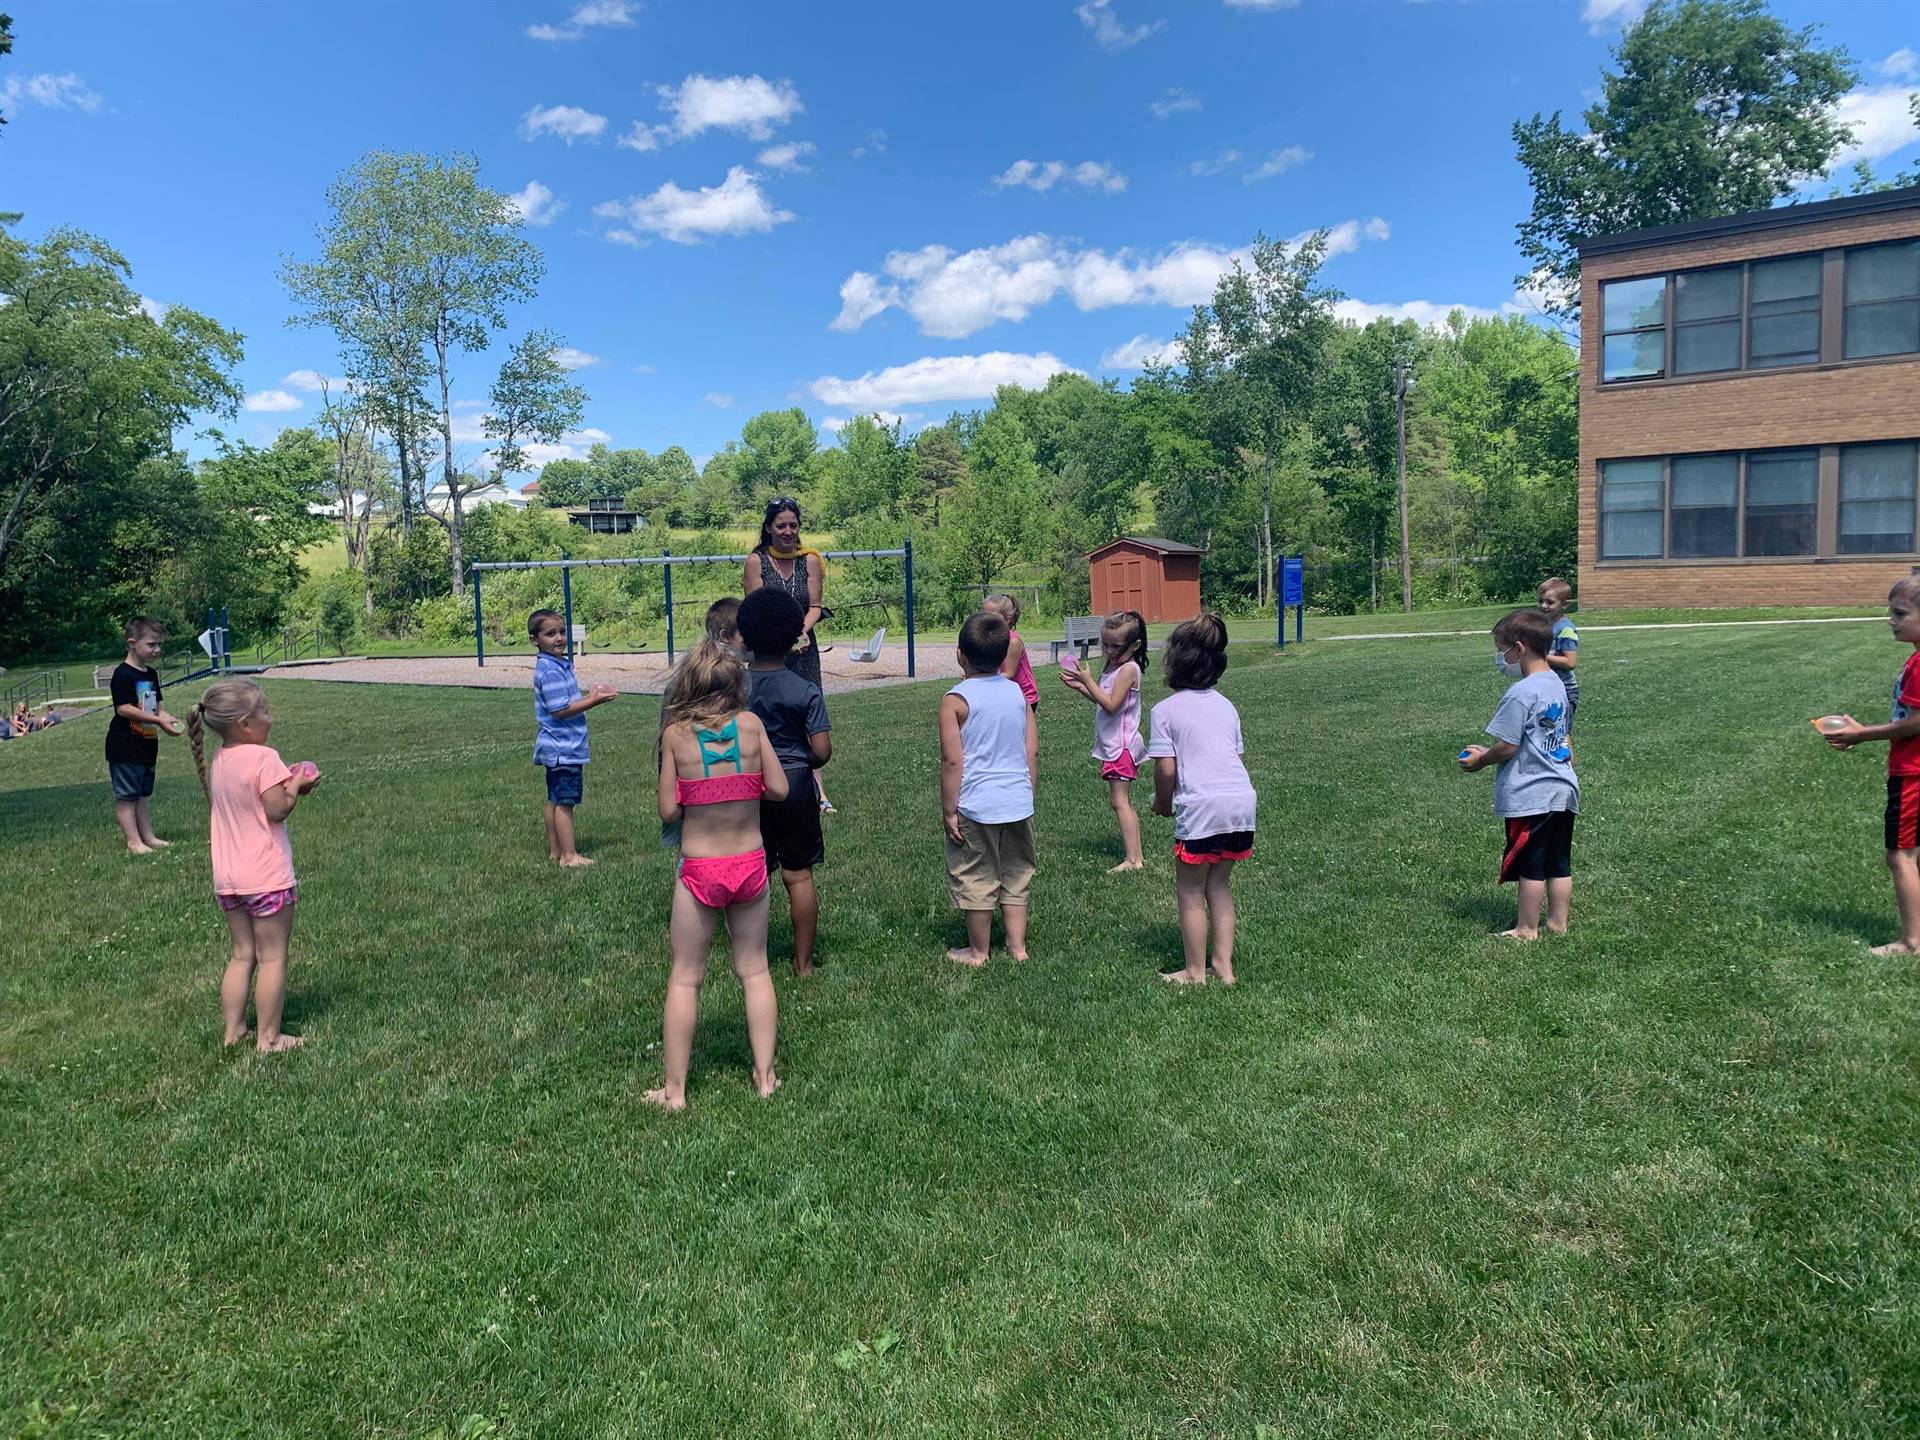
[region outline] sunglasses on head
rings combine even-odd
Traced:
[[[799,502],[795,498],[788,496],[776,496],[769,503],[769,508],[774,511],[785,509],[793,509],[797,515],[799,511]]]

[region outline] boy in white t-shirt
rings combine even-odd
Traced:
[[[1008,953],[1017,961],[1027,960],[1028,895],[1036,864],[1032,828],[1038,741],[1035,717],[1017,683],[999,673],[1009,647],[1009,628],[1003,617],[985,610],[969,617],[960,631],[957,656],[965,678],[942,698],[939,714],[941,746],[941,804],[949,887],[954,907],[965,912],[968,944],[948,950],[948,959],[974,967],[984,966],[989,956],[993,910],[1000,908]]]
[[[1257,798],[1242,758],[1244,748],[1238,710],[1213,688],[1227,668],[1227,630],[1218,615],[1207,613],[1174,628],[1162,661],[1167,684],[1174,693],[1153,707],[1148,755],[1154,761],[1154,813],[1175,818],[1176,892],[1184,951],[1184,967],[1161,975],[1168,983],[1205,984],[1208,941],[1211,931],[1213,973],[1227,986],[1235,983],[1233,964],[1236,912],[1229,884],[1236,863],[1251,857]]]

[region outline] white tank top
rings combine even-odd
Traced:
[[[1030,713],[1019,685],[1005,676],[969,677],[947,693],[960,696],[969,709],[962,726],[963,768],[958,810],[963,816],[980,824],[1001,824],[1030,818],[1034,812],[1033,791],[1026,758],[1026,729]]]

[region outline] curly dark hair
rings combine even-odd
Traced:
[[[1223,620],[1214,612],[1203,612],[1200,616],[1177,625],[1168,640],[1162,661],[1167,684],[1171,690],[1207,689],[1214,686],[1226,670],[1228,635]]]
[[[793,647],[804,627],[804,613],[796,601],[784,591],[764,585],[741,601],[734,622],[744,643],[757,659],[783,658]]]

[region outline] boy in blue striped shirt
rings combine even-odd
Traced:
[[[534,762],[545,767],[547,780],[546,826],[550,858],[565,868],[590,866],[594,861],[577,853],[572,812],[583,796],[584,768],[589,759],[586,711],[615,698],[617,693],[610,685],[597,684],[583,696],[568,657],[564,618],[557,612],[547,609],[534,611],[528,618],[528,631],[537,648],[533,682],[537,727]]]
[[[1567,726],[1570,733],[1579,700],[1579,684],[1576,674],[1578,629],[1565,611],[1573,596],[1571,584],[1559,577],[1553,577],[1541,583],[1536,592],[1538,607],[1552,620],[1552,645],[1547,657],[1549,666],[1562,682],[1567,695]]]

